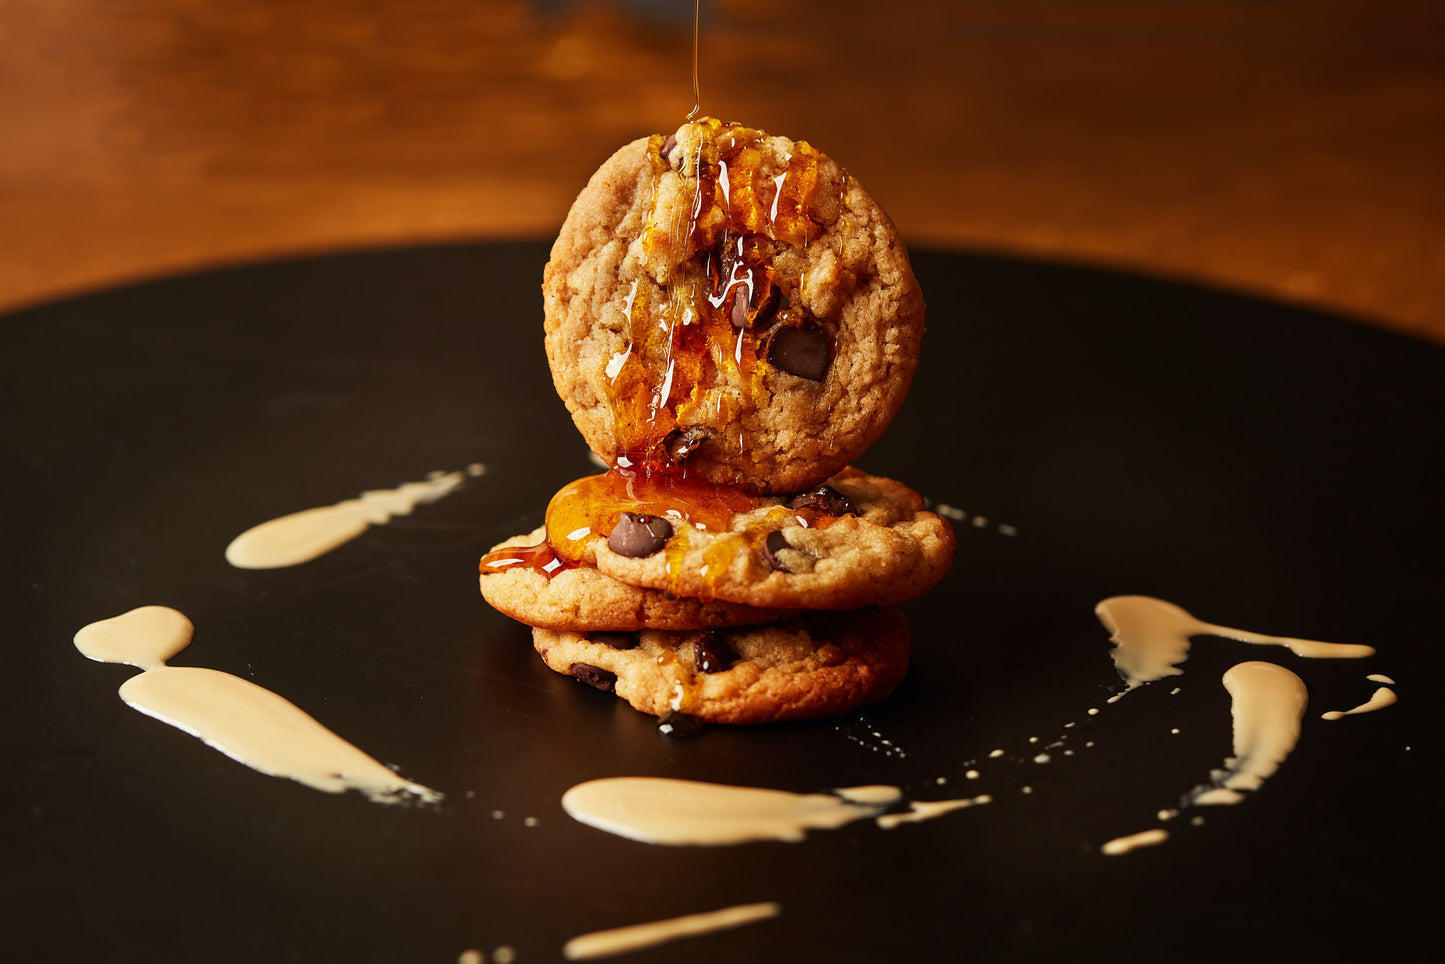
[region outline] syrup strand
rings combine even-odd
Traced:
[[[691,123],[699,114],[701,109],[698,64],[700,12],[700,0],[694,0],[694,19],[692,65],[692,80],[695,104],[692,109],[686,116],[685,120]]]

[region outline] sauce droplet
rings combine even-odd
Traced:
[[[1154,846],[1164,842],[1168,839],[1169,835],[1167,831],[1161,828],[1154,828],[1144,831],[1115,838],[1107,842],[1100,847],[1100,852],[1110,856],[1126,854],[1141,847]]]

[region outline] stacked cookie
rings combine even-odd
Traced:
[[[949,572],[955,550],[951,526],[904,485],[847,467],[883,432],[903,402],[917,364],[925,310],[903,246],[886,214],[840,166],[807,144],[705,119],[624,146],[597,171],[571,208],[544,274],[546,346],[555,386],[589,446],[611,469],[572,483],[553,496],[542,528],[499,545],[481,561],[481,592],[500,611],[533,627],[534,645],[548,667],[623,697],[636,708],[668,720],[754,723],[840,713],[886,696],[907,672],[908,628],[896,605],[931,589]]]

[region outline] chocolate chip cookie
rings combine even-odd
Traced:
[[[609,463],[682,465],[692,476],[758,493],[792,493],[817,485],[862,453],[885,429],[902,404],[916,368],[924,321],[923,299],[893,224],[863,188],[838,164],[806,143],[706,118],[626,145],[602,165],[573,204],[544,273],[546,347],[554,383],[590,448]]]
[[[707,601],[717,600],[762,607],[838,610],[900,603],[920,596],[947,576],[957,546],[950,522],[925,509],[922,496],[896,481],[846,469],[819,487],[787,498],[758,498],[756,507],[730,514],[725,524],[701,527],[684,518],[668,524],[666,538],[642,538],[633,531],[638,524],[623,518],[606,541],[598,540],[593,547],[596,567],[603,573],[628,584]]]
[[[583,633],[534,629],[533,645],[549,668],[622,698],[639,711],[661,717],[672,711],[713,723],[752,724],[810,718],[846,712],[886,697],[906,675],[910,643],[907,619],[894,607],[842,613],[815,613],[754,627],[685,632]]]
[[[532,627],[581,631],[630,631],[642,629],[685,630],[763,623],[789,615],[784,610],[676,597],[660,591],[627,585],[600,573],[594,566],[583,564],[548,573],[544,568],[525,565],[483,565],[479,579],[482,595],[497,610]],[[486,558],[496,560],[509,558],[505,550],[528,550],[544,543],[545,527],[528,534],[510,539],[496,547]]]

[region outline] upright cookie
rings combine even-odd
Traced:
[[[512,538],[494,548],[483,561],[479,578],[481,591],[488,603],[504,614],[533,627],[580,631],[633,631],[645,628],[668,630],[702,629],[769,622],[791,614],[784,611],[723,602],[674,597],[661,591],[627,585],[600,573],[594,566],[585,564],[561,569],[553,573],[526,564],[526,552],[544,542],[544,527],[528,535]]]
[[[901,405],[916,369],[925,309],[905,251],[890,220],[851,175],[810,145],[706,118],[624,146],[597,171],[571,208],[544,273],[546,346],[554,383],[591,449],[610,463],[683,465],[691,475],[758,493],[794,492],[816,485],[858,456],[882,433]]]
[[[907,621],[898,609],[884,608],[842,613],[815,613],[761,626],[711,631],[682,632],[644,631],[633,634],[588,634],[534,629],[534,646],[549,668],[619,696],[641,712],[661,716],[673,710],[713,723],[752,724],[811,718],[846,712],[887,697],[906,675],[910,643]]]

